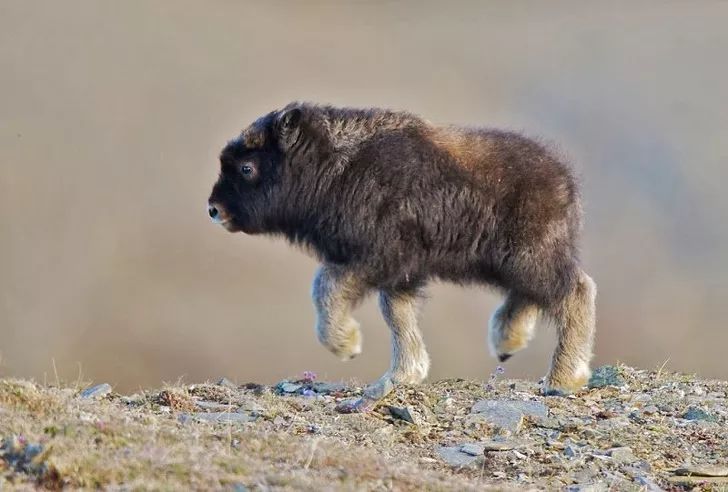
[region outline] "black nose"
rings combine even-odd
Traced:
[[[219,213],[218,209],[214,206],[212,205],[208,205],[208,213],[211,219],[212,217],[213,219],[217,217]]]

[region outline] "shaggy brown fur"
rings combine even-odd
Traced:
[[[361,351],[361,334],[350,312],[368,292],[379,290],[381,310],[392,333],[393,356],[390,370],[349,410],[367,409],[396,384],[420,382],[426,375],[430,363],[417,327],[416,310],[418,294],[430,279],[491,285],[506,292],[506,301],[491,317],[489,339],[492,352],[503,361],[527,345],[541,314],[556,322],[559,340],[544,388],[545,393],[566,393],[581,387],[588,378],[595,323],[595,284],[579,266],[577,242],[582,215],[576,183],[568,166],[544,145],[515,133],[489,129],[436,126],[412,114],[378,109],[357,109],[294,103],[260,118],[227,145],[221,155],[221,172],[210,198],[209,214],[228,230],[281,235],[313,252],[323,264],[314,281],[313,295],[318,317],[317,332],[322,343],[341,358],[350,358]]]

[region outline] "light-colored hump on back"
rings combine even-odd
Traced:
[[[491,153],[492,147],[490,140],[484,135],[476,130],[465,128],[452,126],[444,127],[433,127],[430,128],[430,137],[433,143],[452,157],[454,161],[466,169],[472,172],[483,166]]]

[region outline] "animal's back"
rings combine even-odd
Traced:
[[[376,221],[373,227],[380,239],[375,242],[377,263],[390,281],[436,277],[458,282],[483,281],[508,288],[516,285],[532,291],[534,298],[558,296],[569,288],[572,281],[570,264],[576,262],[576,237],[580,224],[579,201],[575,181],[566,165],[542,144],[515,133],[494,130],[433,126],[423,121],[403,127],[375,132],[352,158],[347,167],[348,179],[361,188],[364,204]],[[541,262],[555,264],[552,273],[544,275],[545,269]]]

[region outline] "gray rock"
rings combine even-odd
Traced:
[[[584,483],[571,485],[566,487],[565,490],[569,492],[605,492],[608,490],[608,486],[603,482],[595,482],[591,483]]]
[[[675,485],[694,487],[701,487],[695,490],[728,490],[728,477],[710,477],[688,476],[673,476],[667,478],[668,482]],[[708,486],[715,486],[715,488],[708,488]]]
[[[316,392],[320,394],[328,394],[342,392],[346,390],[346,385],[342,383],[335,383],[317,382],[312,383],[312,389]]]
[[[480,443],[484,450],[485,451],[505,451],[514,449],[526,446],[526,442],[522,441],[514,440],[496,439],[485,441]]]
[[[240,403],[238,411],[241,411],[249,413],[255,416],[261,415],[265,413],[265,408],[254,400],[246,400]]]
[[[682,418],[688,420],[694,420],[714,422],[718,419],[701,409],[696,407],[690,407],[683,413]]]
[[[505,400],[481,400],[472,407],[471,412],[475,414],[481,415],[490,423],[499,428],[516,434],[521,429],[524,416],[541,417],[548,417],[548,408],[542,403],[535,401]]]
[[[180,421],[185,422],[191,419],[215,423],[242,423],[254,421],[256,418],[246,413],[234,412],[206,412],[204,413],[184,414],[180,416]]]
[[[479,456],[484,454],[485,449],[483,445],[478,443],[467,443],[460,446],[460,451],[469,455],[474,456]]]
[[[612,458],[615,462],[620,463],[626,464],[635,462],[637,459],[632,452],[631,448],[627,447],[615,447],[607,450],[607,455]]]
[[[231,389],[237,389],[237,385],[230,380],[224,377],[222,378],[216,382],[216,385],[224,387]]]
[[[634,481],[643,488],[646,492],[663,492],[664,490],[651,479],[648,476],[639,475],[634,477]]]
[[[96,399],[101,398],[111,393],[112,387],[107,383],[103,383],[98,385],[88,388],[84,390],[80,393],[80,397],[86,399]]]
[[[129,396],[121,396],[121,400],[124,404],[132,406],[138,406],[144,404],[146,401],[146,397],[143,395],[137,393]]]
[[[299,391],[303,385],[294,383],[286,382],[282,382],[277,385],[277,387],[281,392],[286,393],[295,393]]]
[[[657,406],[653,405],[649,405],[643,408],[643,413],[647,415],[656,414],[659,410]]]
[[[691,465],[689,466],[683,467],[673,470],[674,475],[685,476],[712,477],[728,477],[728,466],[712,465]]]
[[[460,446],[454,447],[441,446],[437,448],[437,452],[441,459],[451,466],[460,468],[465,467],[472,466],[483,460],[482,456],[475,456],[465,453],[460,450]]]
[[[541,428],[558,430],[562,427],[562,423],[558,419],[550,417],[532,416],[531,419],[532,423],[537,427],[541,427]]]
[[[223,412],[228,411],[228,412],[236,410],[237,407],[234,405],[229,405],[221,403],[199,400],[201,401],[195,401],[196,406],[204,410],[209,411],[214,411]]]
[[[579,454],[579,449],[572,445],[567,445],[564,449],[564,455],[570,458],[574,458],[575,457]]]
[[[608,365],[598,367],[594,370],[588,384],[588,388],[601,388],[609,386],[615,386],[620,387],[626,384],[619,372],[618,368]]]
[[[409,407],[403,407],[389,406],[388,409],[391,415],[396,418],[413,424],[417,425],[419,421],[415,416],[411,408]]]
[[[601,474],[599,468],[592,464],[574,472],[573,475],[573,481],[578,484],[591,484],[599,481],[599,477]]]
[[[596,425],[599,429],[608,430],[612,430],[631,425],[630,424],[630,420],[622,416],[596,421]]]
[[[644,460],[638,460],[623,468],[623,471],[633,476],[636,476],[652,472],[652,467],[650,463]]]

